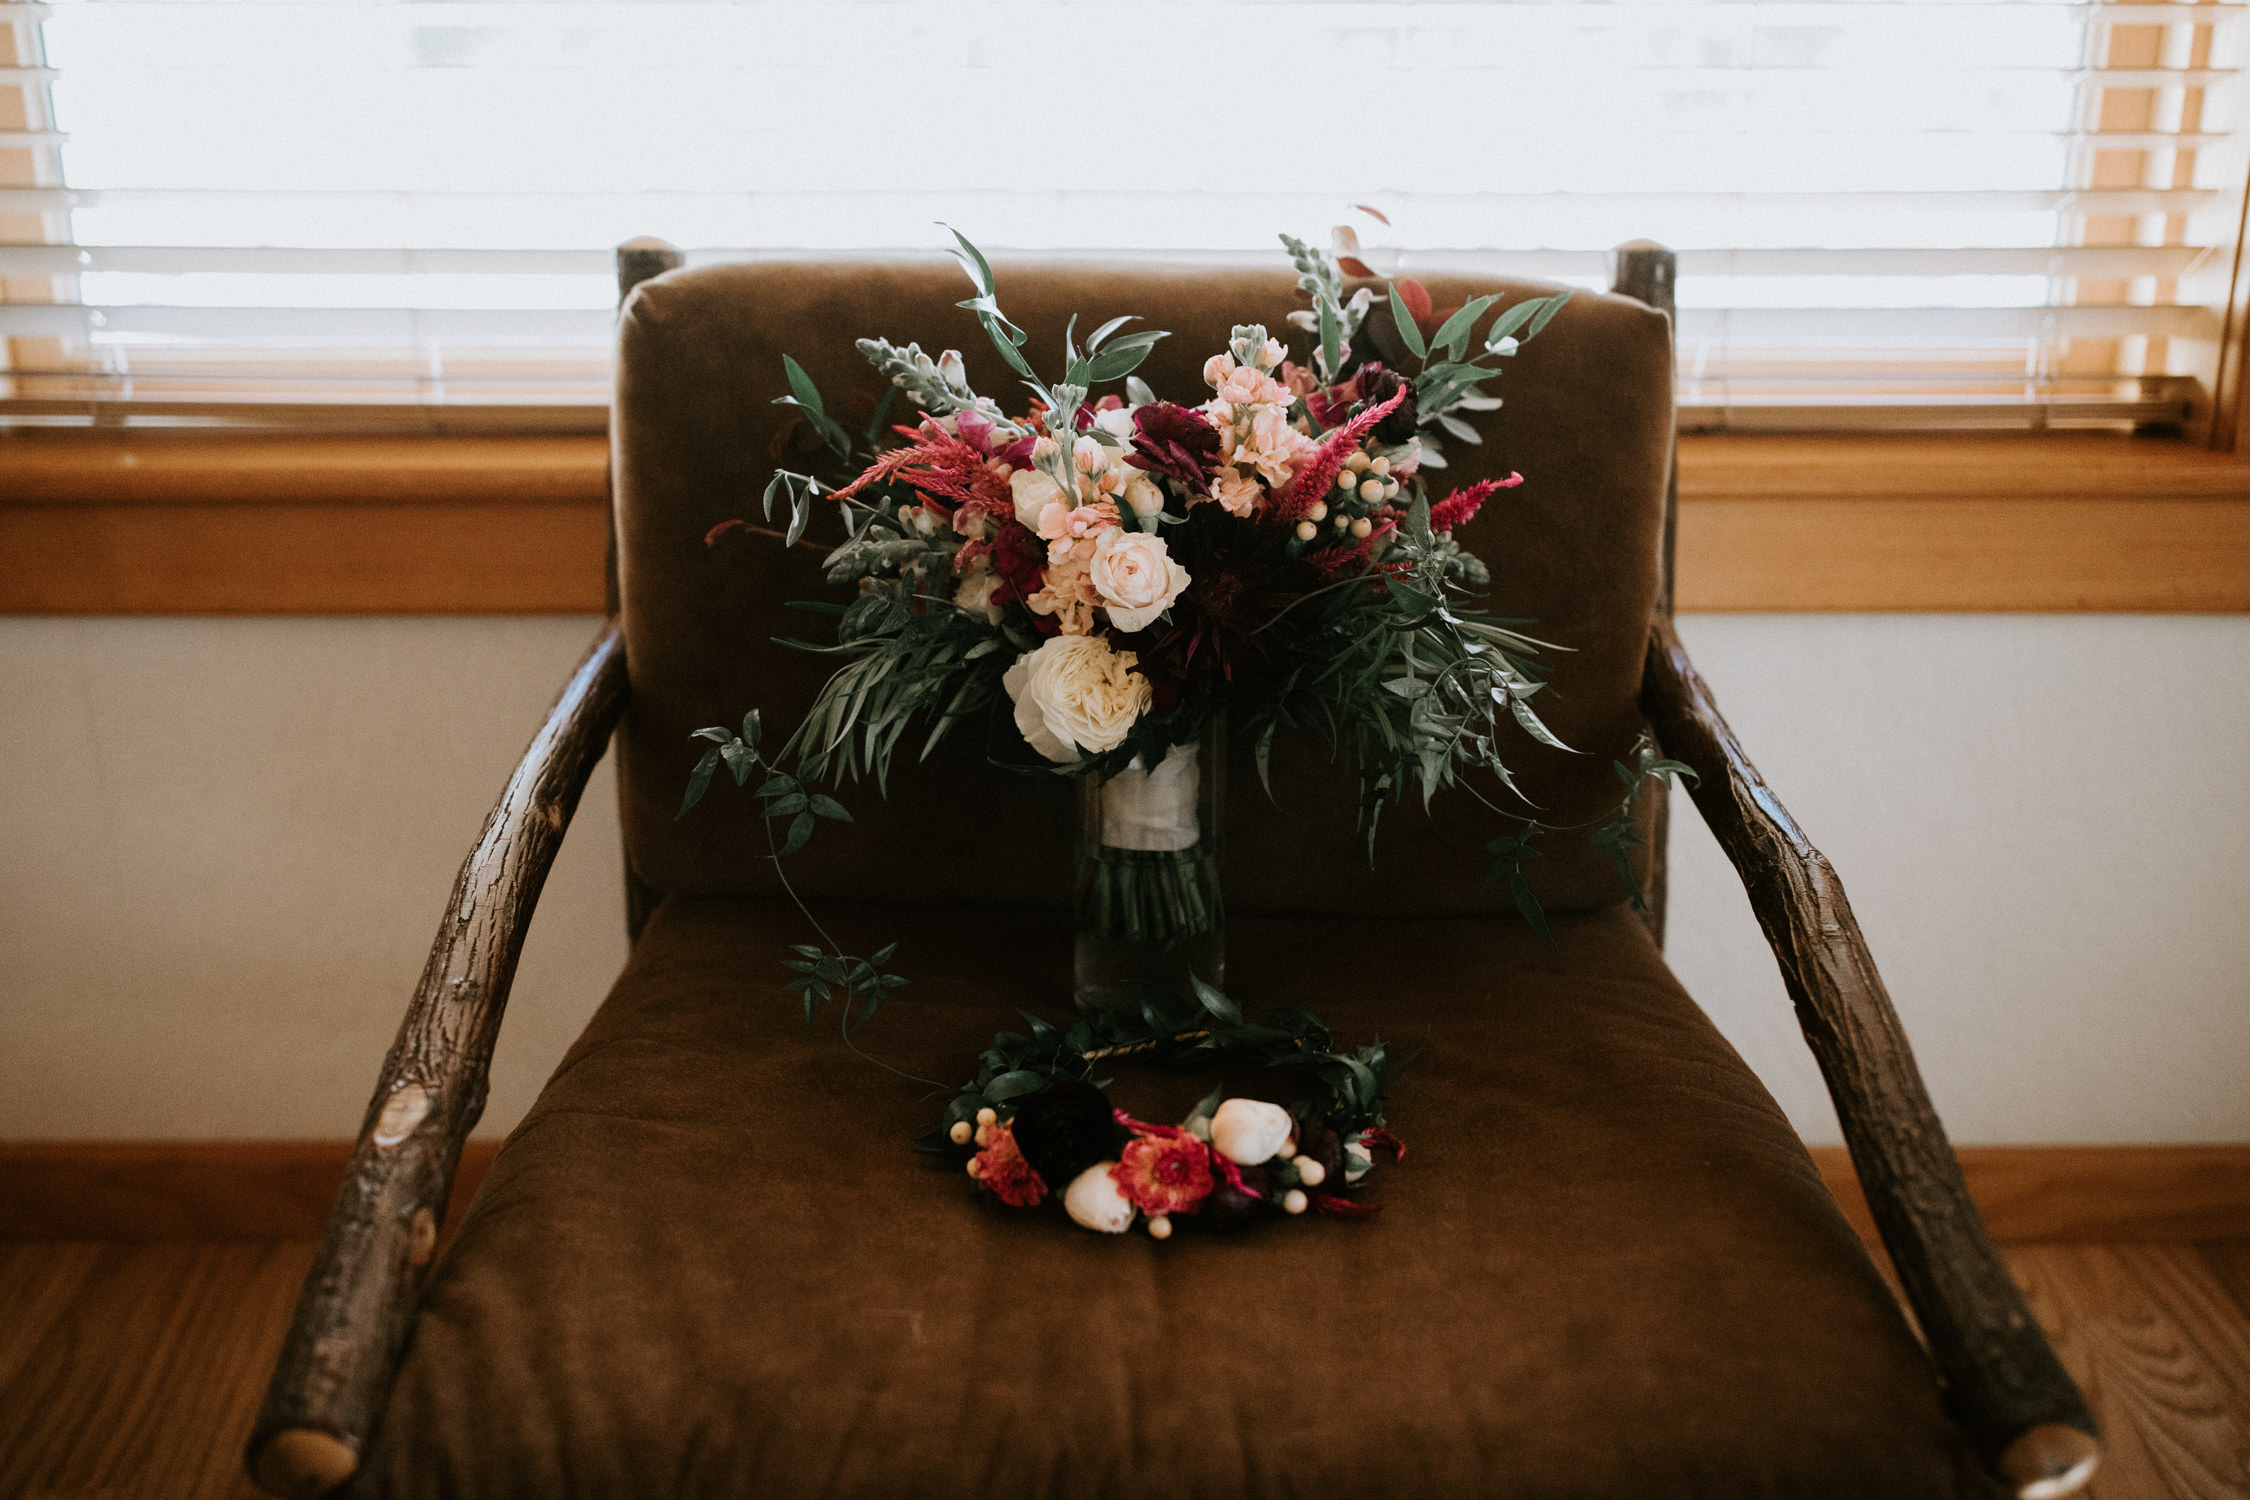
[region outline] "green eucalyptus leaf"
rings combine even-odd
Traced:
[[[690,774],[681,806],[675,817],[676,821],[681,818],[701,800],[707,789],[720,759],[720,750],[715,747],[703,755]]]
[[[1519,336],[1519,342],[1527,342],[1543,330],[1574,294],[1569,290],[1546,299],[1546,304],[1534,317]]]
[[[961,250],[956,256],[982,294],[989,295],[994,291],[995,284],[990,265],[980,250],[957,229],[941,222],[941,227],[947,228],[954,236]]]
[[[1545,298],[1533,298],[1524,300],[1505,310],[1495,319],[1486,336],[1486,347],[1490,349],[1504,339],[1512,336],[1544,308],[1551,299]]]
[[[1426,357],[1427,349],[1423,336],[1413,316],[1392,284],[1389,288],[1389,302],[1397,330],[1411,352],[1419,359]]]
[[[814,383],[794,358],[784,354],[785,372],[796,404],[817,420],[826,420],[824,404]]]
[[[1501,294],[1490,294],[1472,299],[1445,321],[1431,339],[1431,347],[1445,354],[1447,358],[1457,360],[1465,351],[1467,341],[1476,320],[1499,299]]]

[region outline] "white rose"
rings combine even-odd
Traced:
[[[1037,532],[1041,512],[1050,503],[1066,503],[1064,493],[1058,484],[1044,472],[1036,470],[1016,470],[1010,476],[1016,519],[1028,529]]]
[[[1161,488],[1143,472],[1133,469],[1125,482],[1123,495],[1133,515],[1144,523],[1144,529],[1154,531],[1153,518],[1162,512],[1165,502],[1164,494]]]
[[[1112,528],[1101,533],[1087,574],[1119,631],[1130,632],[1142,630],[1168,608],[1192,579],[1186,569],[1168,556],[1167,544],[1161,536]]]
[[[1135,427],[1131,407],[1117,407],[1098,412],[1094,418],[1094,425],[1129,445],[1135,433]]]
[[[1111,1169],[1119,1163],[1105,1160],[1087,1168],[1070,1183],[1064,1194],[1064,1206],[1070,1217],[1082,1227],[1110,1234],[1124,1233],[1131,1226],[1136,1214],[1135,1208],[1111,1175]]]
[[[1211,1141],[1213,1148],[1233,1162],[1246,1166],[1261,1165],[1272,1158],[1290,1138],[1294,1121],[1287,1110],[1277,1104],[1241,1098],[1229,1098],[1219,1106],[1211,1121]]]
[[[1149,683],[1129,670],[1138,662],[1135,653],[1114,651],[1105,637],[1097,635],[1061,635],[1048,638],[1036,651],[1022,655],[1003,677],[1003,685],[1015,704],[1015,720],[1029,745],[1050,760],[1063,763],[1111,749],[1121,743],[1151,699]]]

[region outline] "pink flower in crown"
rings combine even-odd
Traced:
[[[1034,1206],[1043,1201],[1049,1191],[1045,1182],[1022,1155],[1015,1141],[1011,1123],[997,1127],[987,1138],[987,1144],[970,1163],[970,1170],[981,1186],[991,1191],[1006,1205],[1022,1207]]]
[[[1149,1215],[1194,1213],[1213,1188],[1209,1147],[1199,1139],[1183,1134],[1171,1137],[1139,1136],[1124,1148],[1119,1163],[1110,1169],[1110,1177],[1137,1208]]]

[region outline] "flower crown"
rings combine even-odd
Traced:
[[[1338,1051],[1325,1024],[1303,1007],[1285,1007],[1260,1022],[1247,1022],[1233,1001],[1199,981],[1195,1001],[1171,1005],[1152,1000],[1138,1017],[1105,1011],[1062,1029],[1028,1015],[1029,1031],[1002,1031],[981,1057],[978,1073],[951,1100],[940,1128],[917,1144],[961,1163],[982,1190],[1010,1207],[1036,1207],[1055,1198],[1081,1227],[1118,1235],[1140,1220],[1154,1239],[1168,1239],[1182,1223],[1224,1234],[1269,1214],[1365,1217],[1378,1208],[1348,1195],[1371,1170],[1379,1146],[1404,1157],[1404,1146],[1384,1123],[1383,1106],[1392,1062],[1380,1041],[1347,1053]],[[1214,1089],[1177,1127],[1140,1121],[1117,1107],[1090,1075],[1105,1063],[1128,1060],[1178,1067],[1222,1062],[1310,1070],[1318,1092],[1291,1108]]]

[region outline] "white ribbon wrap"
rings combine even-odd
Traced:
[[[1199,841],[1200,766],[1197,743],[1174,745],[1153,773],[1145,769],[1139,756],[1105,782],[1101,788],[1102,842],[1106,847],[1150,851],[1176,851],[1194,847]]]

